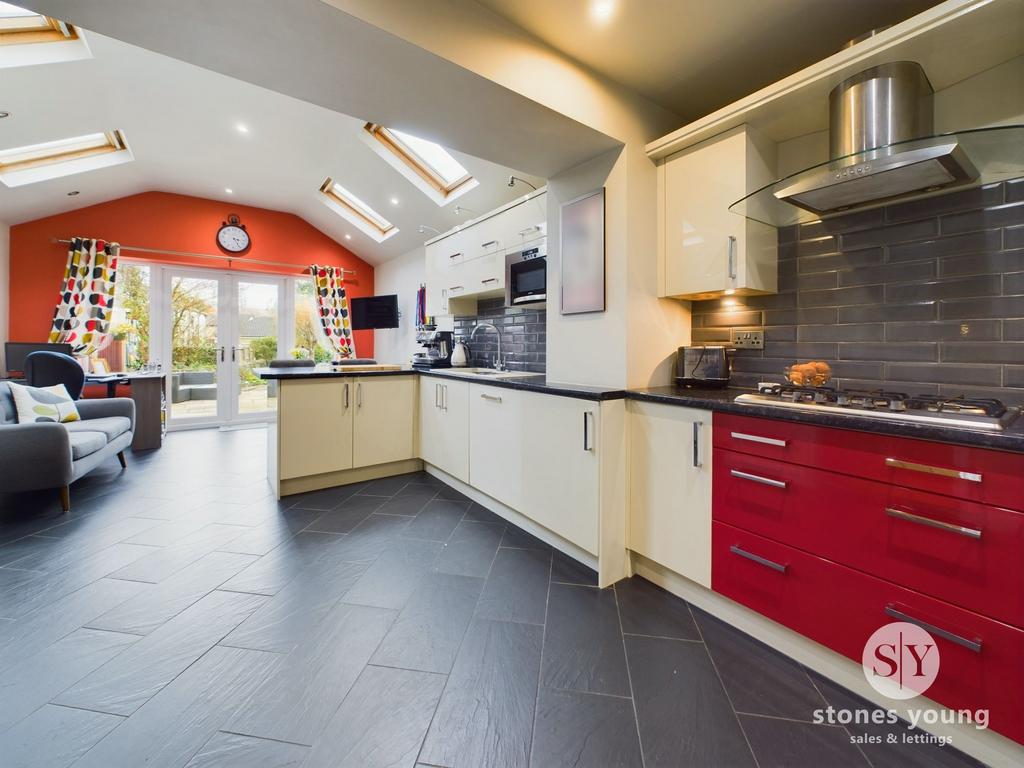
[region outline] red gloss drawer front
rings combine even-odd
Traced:
[[[771,419],[716,413],[713,422],[713,442],[716,447],[823,469],[1013,509],[1024,510],[1024,455],[999,451],[879,435],[842,429],[795,423]]]
[[[1024,514],[1014,511],[716,448],[713,457],[713,518],[1014,625],[1024,627]]]
[[[865,643],[878,628],[896,620],[926,623],[940,653],[940,672],[926,696],[950,708],[989,709],[992,729],[1024,744],[1024,631],[719,522],[712,523],[712,589],[860,663]]]

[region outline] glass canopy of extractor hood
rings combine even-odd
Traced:
[[[729,211],[774,227],[781,227],[838,217],[856,211],[866,210],[1007,180],[1024,177],[1024,125],[1007,125],[967,130],[893,143],[824,162],[773,182],[729,206]],[[931,146],[939,142],[948,143],[955,142],[977,170],[980,176],[972,181],[938,188],[924,189],[821,214],[806,210],[777,197],[776,193],[791,189],[801,181],[810,177],[821,176],[824,170],[839,172],[882,157],[890,158],[903,153]]]

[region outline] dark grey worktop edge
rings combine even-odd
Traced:
[[[423,375],[465,381],[483,385],[516,390],[543,393],[593,401],[601,401],[622,399],[627,395],[624,389],[609,389],[589,386],[550,382],[541,374],[512,378],[496,378],[474,377],[446,372],[444,369],[418,371]]]
[[[706,410],[824,426],[973,447],[980,447],[1024,454],[1024,415],[1009,429],[999,432],[992,432],[907,422],[898,422],[844,415],[825,411],[788,410],[780,407],[739,404],[733,402],[736,396],[753,390],[731,388],[718,390],[690,390],[671,387],[659,387],[639,390],[629,390],[626,395],[627,399],[660,403]]]
[[[257,368],[254,372],[263,380],[304,380],[309,379],[334,378],[370,377],[412,375],[418,372],[411,369],[376,371],[327,371],[310,368]]]

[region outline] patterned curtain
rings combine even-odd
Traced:
[[[343,269],[330,266],[311,265],[310,270],[315,279],[316,291],[316,302],[322,330],[334,353],[336,359],[356,358],[354,340],[352,334],[350,315],[344,282]]]
[[[99,240],[75,237],[71,240],[60,298],[55,311],[49,338],[50,343],[67,343],[72,345],[74,355],[90,356],[110,345],[111,337],[108,332],[114,303],[114,295],[119,245]]]

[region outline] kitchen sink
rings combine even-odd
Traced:
[[[451,368],[443,370],[446,374],[470,377],[475,377],[499,379],[529,377],[539,375],[535,373],[515,371],[501,371],[491,368]]]

